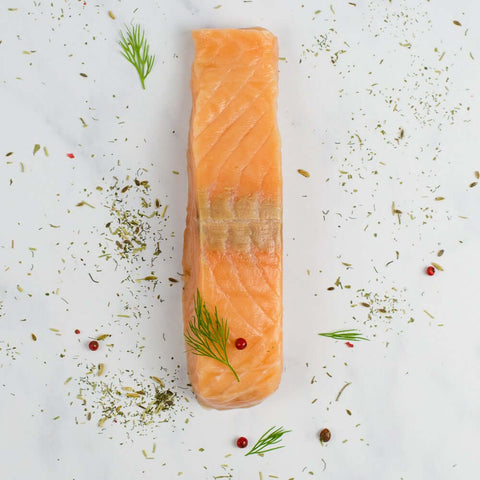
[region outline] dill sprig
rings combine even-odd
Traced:
[[[152,70],[155,60],[155,55],[150,55],[149,50],[150,48],[148,42],[145,37],[145,32],[140,25],[132,25],[131,29],[127,25],[125,34],[120,32],[121,36],[120,45],[122,49],[122,54],[136,69],[140,78],[143,89],[145,89],[145,80]]]
[[[267,452],[279,449],[285,447],[282,445],[278,446],[274,446],[281,442],[283,436],[287,433],[291,432],[291,430],[286,430],[282,427],[277,427],[272,427],[264,433],[248,453],[245,454],[245,456],[256,454],[262,455]]]
[[[227,320],[218,317],[216,306],[213,319],[210,313],[198,290],[195,300],[195,315],[189,323],[189,328],[184,334],[187,345],[190,347],[190,351],[196,355],[208,357],[218,361],[228,367],[234,375],[237,381],[241,381],[228,359],[227,350],[227,346],[229,335],[229,329]]]
[[[326,333],[319,333],[318,335],[339,340],[350,341],[354,341],[365,340],[369,341],[369,339],[362,336],[361,332],[355,329],[347,329],[345,330],[340,330],[332,332]]]

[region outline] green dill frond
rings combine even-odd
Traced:
[[[227,366],[233,373],[237,381],[240,381],[238,376],[228,359],[227,351],[227,347],[229,335],[229,329],[227,321],[219,317],[216,307],[214,313],[214,319],[208,310],[198,290],[194,300],[195,304],[195,315],[189,323],[188,329],[184,334],[186,342],[193,354],[208,357],[214,359]]]
[[[272,427],[263,434],[250,451],[245,454],[245,456],[251,455],[255,454],[262,455],[267,452],[279,449],[285,447],[282,445],[278,445],[282,440],[283,436],[287,433],[291,432],[291,430],[286,430],[282,427],[277,427]]]
[[[120,42],[119,42],[122,49],[122,55],[134,66],[138,73],[143,89],[145,89],[145,80],[152,70],[155,60],[155,55],[150,55],[150,48],[147,40],[145,37],[145,30],[139,25],[133,25],[130,27],[126,26],[126,32],[120,32],[121,38]]]
[[[319,333],[318,335],[338,340],[351,341],[355,341],[364,340],[369,341],[369,339],[362,336],[361,332],[355,329],[348,329],[346,330],[340,330],[332,332],[326,333]]]

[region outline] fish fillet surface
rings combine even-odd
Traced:
[[[194,31],[195,54],[191,77],[192,107],[188,155],[189,193],[183,255],[184,288],[183,293],[184,331],[194,316],[194,298],[198,289],[210,312],[217,308],[219,316],[227,320],[230,332],[227,350],[229,360],[239,377],[239,382],[227,367],[214,359],[196,355],[187,349],[187,361],[190,380],[198,401],[203,405],[219,409],[247,407],[257,404],[277,389],[282,373],[282,187],[280,141],[276,118],[278,83],[278,50],[276,37],[270,31],[260,28],[246,29],[207,29]],[[243,350],[237,350],[234,343],[237,338],[245,338],[248,346]]]

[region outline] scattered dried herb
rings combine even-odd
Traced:
[[[89,203],[85,201],[82,201],[78,203],[77,202],[76,207],[78,207],[87,206],[93,209],[95,208],[94,206]]]
[[[103,334],[99,335],[96,339],[97,341],[101,341],[106,339],[112,336],[110,335],[112,334]]]
[[[129,432],[134,427],[139,434],[144,434],[148,431],[158,433],[158,428],[162,423],[175,422],[175,414],[186,409],[185,404],[179,404],[181,397],[171,388],[166,388],[163,381],[156,377],[157,380],[153,381],[146,379],[141,375],[134,375],[130,369],[125,372],[110,372],[101,376],[93,375],[95,371],[101,372],[101,364],[91,366],[83,377],[79,378],[77,383],[80,388],[77,398],[83,404],[85,417],[88,421],[96,415],[99,428],[105,427],[106,422],[112,421],[122,426]],[[131,383],[127,386],[121,384],[125,382]]]
[[[348,382],[344,384],[344,385],[340,390],[337,395],[336,399],[334,400],[337,402],[345,389],[350,385],[351,385],[351,382]]]
[[[307,178],[311,177],[310,176],[310,173],[307,171],[303,169],[298,169],[297,172],[301,175]]]

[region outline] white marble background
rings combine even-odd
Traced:
[[[326,1],[223,0],[144,1],[2,0],[0,7],[0,478],[6,480],[175,479],[365,479],[444,480],[477,478],[479,469],[480,333],[478,303],[478,272],[480,268],[480,186],[471,186],[479,169],[479,2],[469,1],[386,0]],[[271,29],[280,39],[279,121],[283,140],[285,272],[285,370],[280,390],[261,405],[247,410],[219,412],[199,408],[187,387],[181,330],[181,283],[169,283],[168,277],[179,278],[186,197],[185,155],[190,104],[189,70],[193,55],[190,29],[205,27],[245,27],[257,25]],[[89,367],[105,362],[105,380],[120,385],[124,375],[169,377],[170,385],[190,401],[181,398],[168,423],[124,428],[110,421],[98,427],[100,394],[81,384]],[[149,197],[169,206],[165,218],[152,217],[146,257],[130,264],[117,254],[104,226],[110,219],[108,188],[116,177],[125,182],[128,175],[150,181]],[[144,92],[132,67],[118,53],[119,30],[132,21],[144,26],[157,60]],[[273,424],[290,428],[282,450],[259,457],[246,457],[234,445],[235,436],[246,435],[251,442]],[[316,334],[342,328],[357,328],[371,339],[351,347]],[[87,350],[88,339],[106,332],[113,336],[94,353]],[[152,239],[161,234],[162,252],[151,267]],[[316,435],[325,426],[333,432],[330,444],[321,446]],[[445,269],[429,278],[423,269],[433,260]],[[81,387],[93,416],[89,422],[78,396]],[[128,191],[129,203],[139,205],[139,191]],[[153,272],[159,283],[135,282]],[[98,258],[106,244],[113,259]],[[310,179],[297,174],[299,168],[310,171]],[[344,382],[351,383],[335,401]],[[83,200],[95,207],[75,207]],[[402,214],[392,215],[392,201]]]

